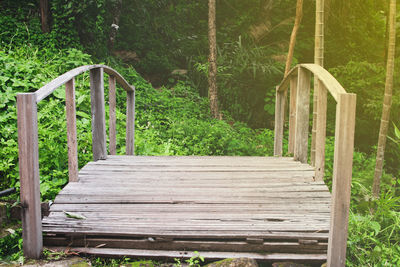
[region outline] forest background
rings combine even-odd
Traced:
[[[135,153],[145,155],[272,155],[275,95],[275,87],[282,80],[290,35],[293,26],[296,0],[217,0],[217,33],[218,97],[223,120],[212,119],[207,99],[208,45],[208,8],[206,0],[149,0],[145,1],[99,0],[49,0],[49,13],[48,28],[42,28],[39,0],[1,0],[0,5],[0,151],[0,190],[19,186],[16,111],[15,95],[19,92],[34,91],[61,74],[77,66],[94,63],[104,63],[116,69],[137,88]],[[380,199],[373,199],[371,192],[380,119],[384,91],[388,27],[388,0],[325,0],[325,66],[343,86],[346,90],[357,94],[357,113],[351,207],[347,262],[348,266],[400,265],[400,197],[399,185],[400,167],[400,133],[395,126],[400,126],[400,108],[399,79],[400,54],[396,52],[393,102]],[[41,174],[41,193],[43,200],[51,200],[67,181],[67,172],[64,97],[63,90],[57,90],[55,96],[39,106],[39,142]],[[79,161],[81,167],[91,159],[90,100],[87,74],[77,80],[77,90]],[[293,64],[314,62],[315,1],[304,0],[304,13],[296,44]],[[327,129],[327,166],[325,180],[329,185],[332,177],[334,118],[334,101],[329,101]],[[20,260],[20,230],[12,235],[0,240],[0,257],[9,260]],[[124,153],[123,137],[124,97],[119,95],[118,128],[119,152]]]

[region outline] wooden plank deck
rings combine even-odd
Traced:
[[[42,219],[45,247],[71,247],[75,250],[96,255],[123,255],[133,257],[144,257],[167,258],[190,257],[193,251],[199,251],[201,255],[211,259],[245,256],[267,261],[283,260],[325,262],[326,258],[330,219],[330,208],[331,196],[325,183],[314,181],[315,170],[307,164],[303,164],[290,158],[266,157],[209,157],[187,156],[183,157],[153,156],[108,156],[107,159],[88,163],[79,173],[79,182],[69,184],[59,193],[50,209],[50,215]],[[75,213],[84,216],[85,219],[68,218],[65,212]]]

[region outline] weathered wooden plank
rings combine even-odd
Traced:
[[[295,127],[296,117],[297,87],[297,83],[298,79],[296,75],[290,79],[290,97],[289,118],[289,129],[288,148],[288,152],[289,154],[293,154],[294,152],[295,136]]]
[[[310,95],[310,72],[303,68],[299,68],[298,76],[298,80],[296,112],[295,133],[295,142],[294,159],[299,161],[303,163],[307,163],[308,149],[309,113]]]
[[[78,152],[77,141],[76,120],[76,116],[75,93],[75,82],[73,78],[65,84],[66,98],[66,115],[67,133],[68,155],[68,162],[69,182],[78,182]]]
[[[149,229],[132,233],[132,229],[128,232],[121,231],[117,232],[116,231],[112,232],[91,230],[91,232],[78,228],[75,229],[67,226],[59,227],[48,227],[44,225],[42,230],[48,234],[63,234],[67,236],[78,236],[83,234],[87,236],[110,236],[115,237],[146,238],[150,237],[157,238],[172,238],[187,239],[192,238],[214,240],[224,240],[228,239],[232,240],[245,239],[249,237],[279,240],[290,240],[309,239],[323,241],[327,241],[329,236],[328,231],[306,231],[302,232],[290,231],[249,231],[245,232],[225,230],[226,231],[179,231],[158,229],[158,231],[152,230]]]
[[[285,102],[285,93],[283,92],[279,92],[277,89],[276,94],[275,115],[275,127],[274,148],[274,156],[282,156],[283,135],[284,125]]]
[[[285,170],[288,171],[292,170],[295,171],[302,171],[313,170],[313,168],[306,166],[299,166],[289,167],[285,168],[285,166],[276,166],[268,168],[261,166],[246,167],[212,166],[207,166],[203,167],[199,166],[186,166],[186,169],[179,166],[148,166],[116,165],[101,165],[89,164],[84,167],[85,171],[90,170],[97,170],[119,172],[124,171],[139,172],[152,172],[156,171],[171,172],[229,172],[229,173],[242,171],[240,172],[273,172]]]
[[[345,266],[346,253],[348,230],[348,221],[350,201],[351,188],[352,168],[354,145],[355,115],[356,109],[356,94],[339,94],[336,115],[335,138],[334,166],[333,173],[332,202],[331,223],[328,250],[328,266]]]
[[[267,225],[254,225],[253,227],[240,225],[221,225],[217,226],[211,225],[171,225],[163,226],[162,224],[140,225],[119,223],[114,220],[106,223],[112,223],[113,227],[99,225],[101,222],[80,222],[80,224],[62,221],[57,224],[55,222],[42,224],[47,233],[61,233],[79,235],[83,234],[102,235],[119,235],[132,236],[136,235],[145,236],[153,236],[160,235],[162,236],[169,233],[182,234],[189,233],[196,234],[199,232],[207,232],[211,236],[223,235],[228,232],[233,232],[237,235],[249,235],[253,233],[259,233],[260,237],[266,233],[265,229],[271,229],[268,231],[280,231],[303,232],[328,232],[330,227],[323,223],[316,225],[311,225],[312,222],[303,226],[294,224],[275,225],[271,224]],[[49,230],[45,228],[50,227]]]
[[[199,251],[199,254],[203,257],[209,260],[216,260],[230,258],[251,258],[262,261],[280,261],[284,260],[291,261],[318,262],[322,262],[326,261],[326,254],[299,254],[279,253],[263,254],[265,253],[233,252],[217,252]],[[192,257],[196,257],[196,253],[189,251],[177,251],[155,250],[120,249],[106,248],[80,248],[74,247],[70,250],[81,253],[97,255],[98,256],[108,256],[112,255],[117,256],[135,257],[142,258],[140,257],[153,258],[167,258],[171,259],[178,258],[182,258],[187,259]],[[57,250],[57,247],[50,247],[48,249]],[[66,249],[61,246],[60,250],[64,251]]]
[[[212,192],[231,192],[237,190],[242,193],[249,192],[253,192],[264,193],[276,191],[274,189],[278,192],[303,192],[305,194],[311,190],[314,190],[314,187],[307,187],[299,186],[287,187],[275,186],[269,187],[265,185],[261,184],[249,186],[245,185],[241,187],[237,185],[233,186],[226,186],[217,184],[218,189],[206,184],[197,186],[190,187],[190,182],[183,186],[177,186],[173,183],[168,183],[165,187],[161,181],[160,182],[154,183],[149,184],[143,187],[143,183],[137,183],[131,182],[126,184],[125,187],[134,188],[141,188],[143,192],[163,192],[170,191],[176,188],[179,192],[187,190],[200,192],[198,191],[206,190]],[[92,192],[99,190],[102,192],[113,192],[120,188],[124,191],[130,190],[128,189],[124,189],[123,185],[116,186],[115,189],[102,189],[102,187],[95,185],[95,181],[92,183],[81,183],[81,189],[78,187],[67,186],[64,192],[74,192],[79,193],[83,192],[87,189],[92,188]],[[328,192],[327,188],[323,186],[316,186],[315,191],[319,192]],[[106,183],[104,186],[112,188],[113,187],[112,183]],[[158,187],[163,187],[159,189],[153,190],[151,189]]]
[[[103,69],[101,68],[90,69],[90,77],[91,99],[92,123],[92,141],[93,157],[94,161],[107,158],[106,137],[105,114],[104,89]]]
[[[116,218],[116,216],[89,217],[82,220],[70,219],[64,214],[59,216],[52,216],[45,219],[43,223],[50,225],[52,224],[61,226],[70,225],[78,227],[90,226],[94,228],[107,228],[114,229],[122,227],[133,227],[137,230],[144,227],[158,229],[162,226],[162,228],[170,230],[174,229],[187,231],[192,230],[224,230],[232,230],[236,229],[241,231],[248,230],[252,231],[269,229],[270,230],[283,230],[287,231],[291,230],[304,231],[322,230],[329,231],[328,218],[294,218],[262,220],[262,219],[220,219],[207,219],[199,218],[195,219],[169,218],[162,220],[162,218],[148,218],[146,221],[139,218],[134,219],[126,217]]]
[[[101,246],[105,248],[147,249],[168,250],[197,250],[200,248],[204,251],[219,251],[242,252],[253,252],[255,251],[289,253],[326,253],[327,243],[318,243],[314,245],[302,245],[297,242],[265,242],[261,239],[261,244],[251,244],[241,241],[204,241],[182,240],[170,241],[166,242],[162,240],[160,241],[156,239],[150,241],[147,239],[130,239],[108,238],[86,238],[84,239],[60,237],[50,237],[45,240],[45,246],[64,246],[87,247],[94,247]]]
[[[275,185],[273,183],[271,187],[264,185],[256,187],[239,187],[235,186],[235,192],[242,192],[240,193],[249,192],[261,193],[272,192],[311,192],[309,191],[318,192],[329,192],[327,186],[320,184],[287,184],[290,186]],[[191,187],[189,186],[179,187],[180,182],[178,180],[176,183],[172,183],[169,187],[163,187],[161,182],[157,184],[161,187],[155,188],[153,183],[147,184],[141,184],[141,192],[169,192],[171,188],[176,188],[176,193],[198,191],[199,188],[206,188],[208,192],[212,193],[217,192],[227,192],[232,194],[230,189],[233,187],[217,187],[210,185],[199,187],[195,185]],[[72,184],[66,186],[62,191],[63,193],[68,192],[84,193],[87,192],[119,192],[129,191],[133,189],[129,187],[125,183],[121,182],[122,183],[115,183],[113,187],[95,183],[89,184],[80,183],[76,185]]]
[[[286,221],[290,221],[294,220],[300,222],[310,221],[314,220],[327,222],[330,218],[329,210],[325,207],[324,207],[327,212],[315,213],[307,213],[303,212],[295,213],[284,212],[265,210],[255,212],[247,211],[240,211],[236,212],[232,211],[228,212],[219,212],[215,211],[211,213],[206,211],[200,212],[196,210],[171,213],[173,212],[163,212],[136,210],[123,211],[107,210],[107,212],[103,211],[96,211],[78,210],[78,213],[90,220],[99,220],[116,218],[123,220],[135,220],[143,222],[148,221],[187,221],[191,222],[196,220],[215,221],[219,222],[221,220],[225,222],[253,222],[257,223],[266,222],[274,222],[278,223]],[[70,210],[58,211],[59,212],[53,210],[49,216],[48,216],[50,220],[54,218],[63,219],[67,218],[64,211],[72,212]]]
[[[134,156],[124,155],[110,155],[109,160],[120,160],[131,161],[132,159],[139,160],[149,160],[158,161],[162,159],[164,160],[168,160],[172,161],[176,160],[180,161],[193,160],[214,160],[221,161],[225,160],[227,161],[231,160],[244,161],[255,161],[259,160],[264,161],[289,161],[293,162],[293,157],[284,157],[260,156],[200,156],[192,156],[194,155],[188,156],[148,156],[138,155]]]
[[[19,159],[20,189],[20,194],[21,204],[23,208],[22,216],[23,234],[23,245],[24,255],[29,258],[39,259],[42,249],[42,232],[40,200],[39,169],[38,137],[37,112],[36,97],[34,93],[19,93],[17,97],[18,135]]]
[[[127,97],[126,118],[126,154],[129,155],[134,155],[134,143],[135,123],[135,96],[134,92],[127,92]]]
[[[116,80],[115,76],[109,76],[109,95],[108,93],[109,101],[109,151],[110,155],[116,155]]]
[[[219,166],[252,167],[281,166],[286,168],[293,167],[309,167],[309,165],[301,163],[297,161],[258,161],[256,160],[247,162],[233,159],[234,160],[225,160],[227,161],[217,160],[217,161],[206,159],[208,160],[181,160],[172,161],[164,160],[160,159],[156,161],[150,160],[137,160],[134,158],[125,161],[121,160],[112,160],[93,162],[87,164],[102,165],[126,165],[159,166],[170,166],[172,165],[176,167],[179,166]]]
[[[315,166],[316,171],[315,176],[316,181],[323,181],[324,176],[325,164],[325,150],[326,128],[326,123],[327,101],[327,90],[320,81],[317,89],[319,90],[318,97],[318,114],[316,130]]]
[[[290,203],[284,203],[284,205],[279,205],[275,202],[264,204],[238,204],[234,205],[226,204],[203,205],[199,204],[181,205],[175,204],[171,205],[159,204],[110,204],[108,205],[99,203],[95,204],[52,204],[50,211],[53,212],[60,212],[67,211],[76,212],[80,211],[85,212],[99,212],[133,214],[140,214],[144,213],[149,214],[164,214],[173,214],[185,216],[186,213],[193,213],[197,216],[212,216],[222,214],[253,214],[255,215],[267,213],[271,216],[279,214],[291,214],[294,216],[304,216],[305,212],[310,213],[306,216],[313,216],[314,212],[320,212],[316,215],[326,216],[326,212],[330,214],[330,205],[328,200],[324,201],[302,201],[298,203],[294,202]]]

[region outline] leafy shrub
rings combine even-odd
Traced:
[[[22,230],[23,229],[19,228],[15,230],[11,229],[7,229],[11,232],[3,238],[0,238],[0,261],[9,261],[18,262],[22,264],[24,257],[23,259],[22,250]]]
[[[350,213],[349,226],[348,253],[346,266],[400,266],[400,248],[397,241],[400,240],[400,215],[399,206],[400,198],[393,196],[392,192],[388,192],[381,195],[381,198],[375,202],[375,213],[365,215]]]
[[[2,152],[0,156],[0,176],[2,189],[13,186],[18,186],[18,155],[16,109],[16,94],[20,92],[32,92],[37,90],[46,83],[71,68],[90,63],[90,57],[75,49],[59,51],[55,54],[49,52],[46,56],[42,56],[38,49],[26,47],[7,51],[0,51],[0,92],[1,96],[0,107],[0,121],[2,125],[2,130],[0,134],[0,148]],[[44,199],[52,198],[55,194],[66,181],[66,153],[65,112],[63,104],[64,96],[61,88],[55,92],[54,96],[41,102],[38,106],[40,170],[41,174],[41,189]],[[89,107],[87,88],[81,91],[78,85],[77,96],[77,103],[78,109],[84,106]],[[80,131],[83,122],[79,122],[77,127]],[[89,119],[83,127],[87,128],[90,124]]]
[[[355,138],[355,146],[361,151],[369,153],[376,153],[374,148],[377,144],[385,85],[385,69],[382,65],[365,62],[357,62],[349,61],[346,65],[333,68],[329,70],[336,79],[340,82],[347,92],[356,93],[357,95],[356,125]],[[385,159],[387,164],[387,168],[391,173],[395,173],[399,171],[399,164],[400,158],[393,152],[394,148],[393,144],[389,143],[385,153]],[[400,96],[394,93],[393,98],[391,112],[391,120],[396,124],[400,123],[399,118],[394,115],[400,113]],[[399,79],[395,78],[395,84],[398,84]],[[330,108],[332,113],[334,108]]]

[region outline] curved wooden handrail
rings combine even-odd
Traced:
[[[35,92],[36,98],[36,102],[38,103],[49,95],[53,92],[58,88],[66,83],[75,77],[82,73],[93,69],[102,68],[104,72],[112,76],[116,76],[116,81],[120,84],[122,88],[128,92],[135,92],[135,87],[130,85],[117,71],[105,65],[86,65],[84,66],[78,67],[67,72],[56,78]]]
[[[285,106],[287,93],[290,89],[289,132],[288,152],[294,154],[294,159],[303,163],[307,163],[308,157],[309,128],[310,118],[310,104],[311,74],[314,74],[314,92],[315,100],[313,104],[313,127],[315,131],[311,137],[311,142],[315,141],[314,152],[314,160],[310,162],[315,168],[314,180],[323,182],[325,165],[326,122],[327,118],[327,98],[328,92],[332,95],[336,102],[335,142],[332,184],[331,224],[329,233],[328,252],[328,265],[331,259],[336,259],[344,266],[346,251],[348,216],[350,201],[354,139],[356,104],[356,94],[347,93],[337,80],[324,68],[315,64],[299,64],[290,71],[276,89],[275,128],[274,155],[282,157],[282,152],[285,121]],[[313,153],[313,146],[311,146],[311,156]],[[334,264],[328,266],[340,266]]]
[[[320,66],[316,64],[299,64],[292,69],[285,77],[279,86],[278,85],[277,91],[280,92],[287,90],[288,86],[289,86],[292,75],[296,75],[298,72],[298,68],[302,67],[314,74],[314,77],[318,78],[319,81],[322,82],[325,87],[330,93],[337,102],[339,94],[346,93],[345,89],[339,83],[327,70]]]

